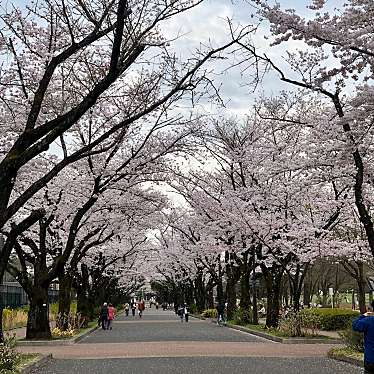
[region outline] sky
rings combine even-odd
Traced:
[[[197,7],[170,21],[164,27],[163,32],[172,38],[177,35],[182,35],[176,44],[176,49],[181,56],[189,54],[200,43],[207,44],[212,43],[215,47],[229,41],[227,19],[231,19],[234,25],[243,26],[254,21],[250,14],[255,13],[255,8],[246,0],[207,0]],[[254,93],[248,85],[250,71],[243,72],[243,66],[226,70],[225,64],[219,61],[215,66],[217,84],[222,84],[221,93],[226,104],[225,108],[210,107],[207,103],[203,108],[211,114],[223,115],[221,114],[242,116],[248,113],[250,106],[262,95],[270,96],[278,94],[280,90],[292,90],[290,86],[281,82],[275,73],[266,76],[261,86]],[[258,49],[279,62],[286,53],[285,46],[269,48],[269,41],[263,37],[268,34],[268,25],[264,22],[254,37],[253,40]],[[312,17],[314,13],[307,7],[313,0],[279,0],[283,9],[294,8],[301,16]],[[343,3],[339,0],[326,0],[326,9],[332,10]],[[302,42],[293,41],[287,44],[288,50],[294,50],[305,47]]]

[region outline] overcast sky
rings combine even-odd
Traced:
[[[165,34],[172,36],[183,34],[177,44],[180,54],[189,54],[201,42],[207,44],[210,40],[216,47],[229,39],[227,24],[227,19],[232,20],[234,24],[243,26],[254,21],[251,16],[256,10],[245,0],[206,0],[204,3],[184,14],[168,22],[164,27]],[[265,80],[257,92],[253,93],[246,84],[249,82],[248,76],[242,74],[242,67],[224,72],[216,81],[222,80],[222,97],[227,102],[227,106],[223,111],[218,108],[205,108],[217,114],[240,115],[247,113],[250,106],[262,91],[267,95],[276,95],[281,90],[293,88],[280,82],[275,74],[270,74]],[[269,32],[265,22],[253,39],[257,47],[278,62],[282,60],[280,56],[285,55],[285,47],[269,48],[269,42],[262,37]],[[313,16],[314,12],[307,8],[312,0],[279,0],[283,9],[295,8],[299,14],[308,18]],[[338,0],[327,0],[326,9],[331,10],[341,6],[344,1]],[[304,46],[301,42],[294,41],[287,46],[288,50],[295,50]],[[217,72],[222,71],[222,60],[216,66]]]

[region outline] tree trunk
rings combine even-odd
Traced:
[[[195,281],[195,285],[194,289],[195,293],[196,305],[198,313],[200,313],[205,309],[206,299],[206,291],[204,282],[202,274],[199,274],[196,279]]]
[[[304,283],[303,292],[303,300],[304,306],[306,306],[309,308],[311,305],[311,284],[308,282]]]
[[[249,310],[251,305],[250,294],[250,275],[249,271],[245,271],[242,275],[240,281],[240,288],[241,292],[240,297],[240,308],[247,310]]]
[[[224,303],[224,294],[223,290],[222,277],[219,277],[217,283],[217,300],[219,304]]]
[[[4,306],[0,305],[0,344],[4,342],[3,325],[3,307]],[[1,301],[0,299],[0,303],[1,305]]]
[[[64,331],[66,331],[69,327],[69,319],[71,303],[72,279],[69,273],[64,273],[59,276],[59,296],[58,303],[59,301],[58,310],[57,327]]]
[[[283,271],[280,266],[273,265],[271,269],[262,264],[261,267],[264,277],[266,286],[267,296],[267,303],[266,326],[270,327],[278,328],[280,307],[281,289],[281,284],[283,275]]]
[[[81,267],[82,275],[77,275],[77,279],[74,280],[74,287],[77,293],[77,312],[80,316],[81,322],[81,327],[87,327],[89,321],[93,318],[95,313],[94,310],[94,306],[91,304],[89,296],[89,275],[87,266],[82,264]]]
[[[232,319],[235,312],[237,308],[236,303],[237,296],[236,289],[236,280],[232,277],[228,277],[227,280],[226,290],[227,302],[227,316],[228,320]]]
[[[360,313],[362,314],[366,313],[367,309],[366,308],[366,297],[365,293],[366,283],[365,274],[364,263],[360,261],[356,261],[358,269],[358,275],[357,279],[358,289],[358,298]]]
[[[32,292],[29,294],[30,302],[30,306],[28,314],[27,326],[26,335],[26,339],[33,340],[39,340],[50,339],[52,338],[51,333],[49,321],[49,310],[48,291],[48,287],[36,286],[34,284]]]
[[[214,297],[213,286],[209,284],[207,286],[207,294],[206,299],[207,305],[206,305],[208,309],[213,309],[214,307]]]

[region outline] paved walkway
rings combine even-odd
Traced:
[[[246,333],[218,326],[209,322],[193,319],[188,323],[182,323],[169,311],[146,310],[143,319],[120,316],[115,322],[111,331],[97,330],[75,345],[55,347],[19,347],[24,352],[33,352],[52,353],[54,359],[43,368],[37,370],[38,374],[53,373],[57,374],[70,373],[95,374],[106,372],[113,374],[133,373],[140,374],[195,374],[199,373],[210,374],[247,373],[276,374],[298,374],[303,372],[311,374],[338,374],[342,373],[357,374],[362,372],[360,368],[326,359],[326,353],[331,346],[323,344],[303,345],[290,345],[271,342]]]

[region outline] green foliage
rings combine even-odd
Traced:
[[[339,334],[343,341],[346,346],[347,347],[356,351],[360,352],[364,352],[364,338],[362,333],[353,331],[352,328],[347,328],[347,329],[340,332],[339,333]]]
[[[252,322],[253,316],[252,311],[247,309],[238,308],[238,309],[234,311],[232,320],[235,324],[244,326]]]
[[[217,310],[215,309],[208,309],[204,310],[201,314],[202,317],[207,318],[217,318]]]
[[[348,328],[351,324],[353,319],[359,315],[359,312],[348,309],[336,308],[312,308],[302,310],[301,313],[306,315],[310,314],[318,316],[320,319],[320,328],[327,331],[338,330],[342,330]]]
[[[279,329],[284,336],[291,337],[296,337],[313,336],[317,335],[317,331],[319,328],[321,321],[319,316],[315,314],[311,313],[303,313],[303,311],[296,313],[289,313],[286,318],[282,319],[279,325]]]
[[[196,304],[191,304],[189,308],[190,312],[190,313],[195,314],[198,312],[198,309]]]
[[[0,374],[7,374],[14,373],[16,368],[20,361],[21,357],[19,353],[15,350],[16,340],[15,334],[14,336],[5,339],[4,343],[0,344]]]

